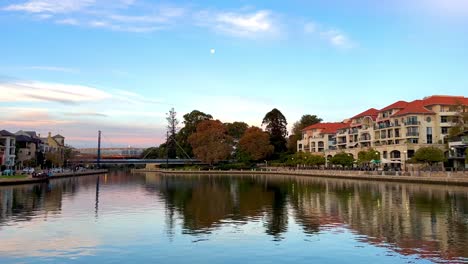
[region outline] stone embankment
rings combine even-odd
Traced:
[[[343,170],[306,170],[298,169],[294,170],[284,169],[243,170],[220,171],[216,170],[203,171],[199,170],[174,170],[152,169],[136,169],[131,172],[155,172],[163,174],[196,175],[276,175],[299,176],[321,177],[332,178],[354,179],[358,180],[379,181],[398,182],[419,183],[438,184],[453,185],[468,186],[468,171],[462,172],[429,172],[419,171],[402,173],[402,172],[363,171],[355,171],[351,170],[347,171]]]
[[[89,170],[73,172],[63,173],[57,173],[52,175],[45,179],[54,179],[72,177],[91,175],[102,174],[106,173],[109,171],[106,169],[102,169],[100,170]],[[33,178],[30,176],[26,177],[28,178],[16,179],[0,179],[0,185],[10,185],[25,184],[43,182],[46,180],[43,178]]]

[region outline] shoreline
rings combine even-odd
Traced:
[[[48,178],[31,178],[29,175],[28,178],[22,179],[0,179],[0,186],[7,185],[15,185],[28,184],[44,182],[45,180],[46,179],[50,180],[53,179],[65,178],[92,175],[107,173],[109,171],[106,169],[103,169],[99,170],[92,170],[80,172],[63,173],[59,173],[49,177]]]
[[[413,175],[409,176],[385,175],[373,175],[365,174],[365,171],[344,171],[322,170],[297,170],[293,171],[285,170],[273,171],[264,170],[262,171],[246,170],[218,171],[214,170],[209,171],[179,170],[173,170],[153,169],[149,170],[143,169],[134,169],[131,173],[142,173],[149,172],[173,175],[273,175],[296,176],[302,176],[322,178],[347,179],[371,181],[399,182],[406,183],[415,183],[432,184],[447,185],[468,186],[468,173],[443,173],[448,176],[436,176],[441,174],[434,172],[435,173],[426,172],[429,176],[424,175],[420,176]]]

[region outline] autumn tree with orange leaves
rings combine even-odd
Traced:
[[[262,160],[266,158],[271,154],[272,154],[274,150],[274,146],[270,144],[270,137],[268,133],[257,127],[250,127],[245,131],[244,135],[240,138],[239,143],[239,149],[242,155],[247,155],[249,159],[255,161]]]
[[[233,149],[232,146],[233,142],[232,137],[228,136],[227,130],[223,123],[218,120],[206,120],[201,122],[197,125],[196,132],[191,135],[188,140],[192,147],[195,157],[203,162],[211,164],[227,159],[230,155]]]

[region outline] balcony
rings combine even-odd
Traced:
[[[400,124],[388,123],[382,123],[380,124],[374,125],[374,129],[377,130],[383,129],[396,127],[400,127]]]
[[[419,137],[419,132],[407,132],[406,135],[406,137]]]
[[[420,121],[411,120],[411,121],[404,122],[405,126],[416,126],[420,125]]]

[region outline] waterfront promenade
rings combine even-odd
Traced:
[[[106,169],[101,169],[99,170],[89,170],[76,172],[62,173],[58,173],[48,177],[47,179],[53,179],[70,177],[74,177],[99,174],[107,173],[109,171]],[[26,177],[28,178],[20,178],[4,179],[0,179],[0,185],[10,185],[25,184],[43,182],[45,178],[33,178],[30,176]]]
[[[468,186],[468,171],[464,172],[422,172],[424,171],[407,172],[407,174],[403,174],[400,172],[392,172],[396,175],[388,175],[391,173],[379,171],[330,170],[314,170],[298,169],[292,170],[281,168],[276,168],[274,169],[252,170],[232,170],[228,171],[214,170],[203,171],[199,170],[175,170],[153,169],[135,169],[131,172],[155,172],[163,174],[184,175],[276,175],[299,176],[351,179],[373,181],[402,182],[415,183],[438,184],[453,185]]]

